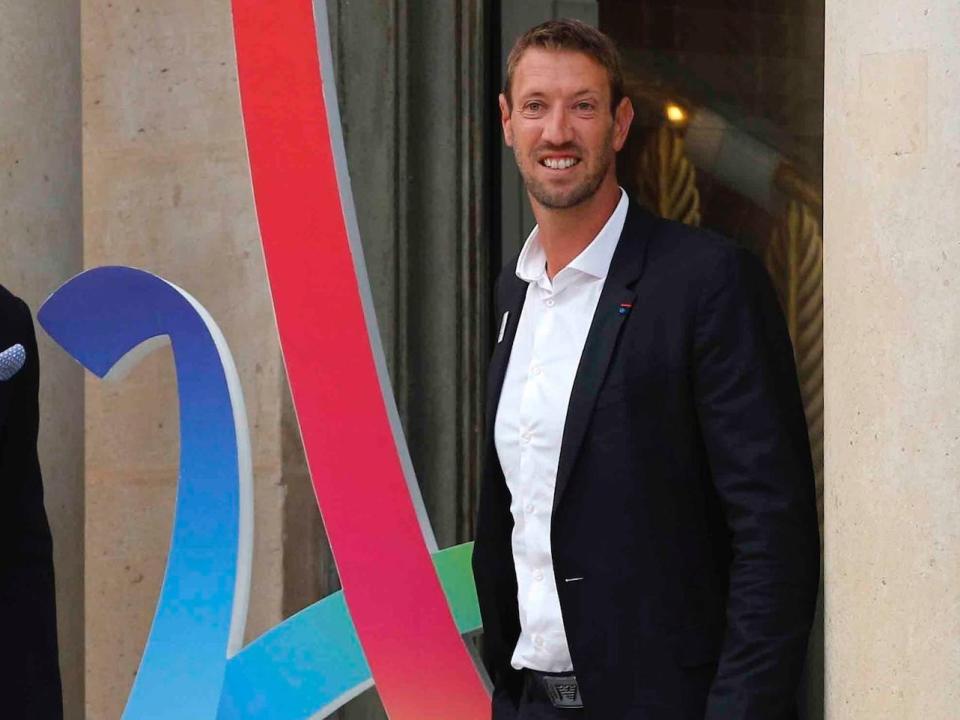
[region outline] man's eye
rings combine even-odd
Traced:
[[[578,111],[585,112],[589,112],[594,110],[594,105],[589,102],[584,101],[577,103],[576,108]]]
[[[542,103],[535,101],[531,101],[524,106],[524,110],[529,113],[538,113],[542,111],[543,107]]]

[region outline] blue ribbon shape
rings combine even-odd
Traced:
[[[180,403],[180,472],[169,558],[152,626],[123,718],[182,720],[187,702],[190,718],[215,718],[220,699],[228,656],[241,648],[249,588],[252,518],[251,469],[245,410],[234,365],[223,337],[208,313],[187,293],[155,275],[129,268],[105,267],[83,272],[56,291],[39,310],[38,320],[48,333],[89,371],[102,378],[121,374],[157,345],[167,340],[172,343]]]

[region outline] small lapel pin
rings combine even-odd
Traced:
[[[509,313],[509,311],[504,312],[500,326],[497,343],[499,344],[503,339],[505,334]]]
[[[9,380],[17,374],[21,370],[25,363],[26,359],[26,353],[24,348],[20,343],[0,352],[0,382]]]
[[[620,315],[625,315],[629,313],[632,308],[632,303],[621,303],[619,307],[618,311]]]

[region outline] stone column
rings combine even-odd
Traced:
[[[0,282],[27,302],[35,314],[42,300],[61,283],[81,270],[82,250],[80,59],[79,28],[79,0],[55,0],[40,3],[0,0]],[[66,718],[83,718],[84,636],[83,574],[84,502],[83,473],[83,391],[81,370],[38,328],[41,369],[40,407],[41,421],[39,449],[44,481],[46,507],[52,529],[57,592],[59,646]]]
[[[283,386],[282,364],[257,227],[240,108],[230,2],[151,2],[82,1],[85,226],[85,265],[124,264],[158,273],[193,294],[210,312],[223,331],[235,359],[245,397],[251,439],[255,493],[255,539],[247,641],[259,635],[282,620],[283,572],[283,486],[280,433]],[[154,352],[117,385],[88,378],[86,407],[88,717],[95,720],[120,717],[149,631],[167,557],[178,468],[178,423],[176,386],[170,349]]]
[[[948,720],[956,717],[960,698],[960,314],[960,7],[955,0],[878,3],[867,0],[830,0],[826,3],[825,196],[826,557],[826,700],[828,720],[875,718]]]

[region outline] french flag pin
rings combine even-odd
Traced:
[[[626,315],[629,313],[633,306],[631,303],[621,303],[619,307],[618,311],[620,315]]]

